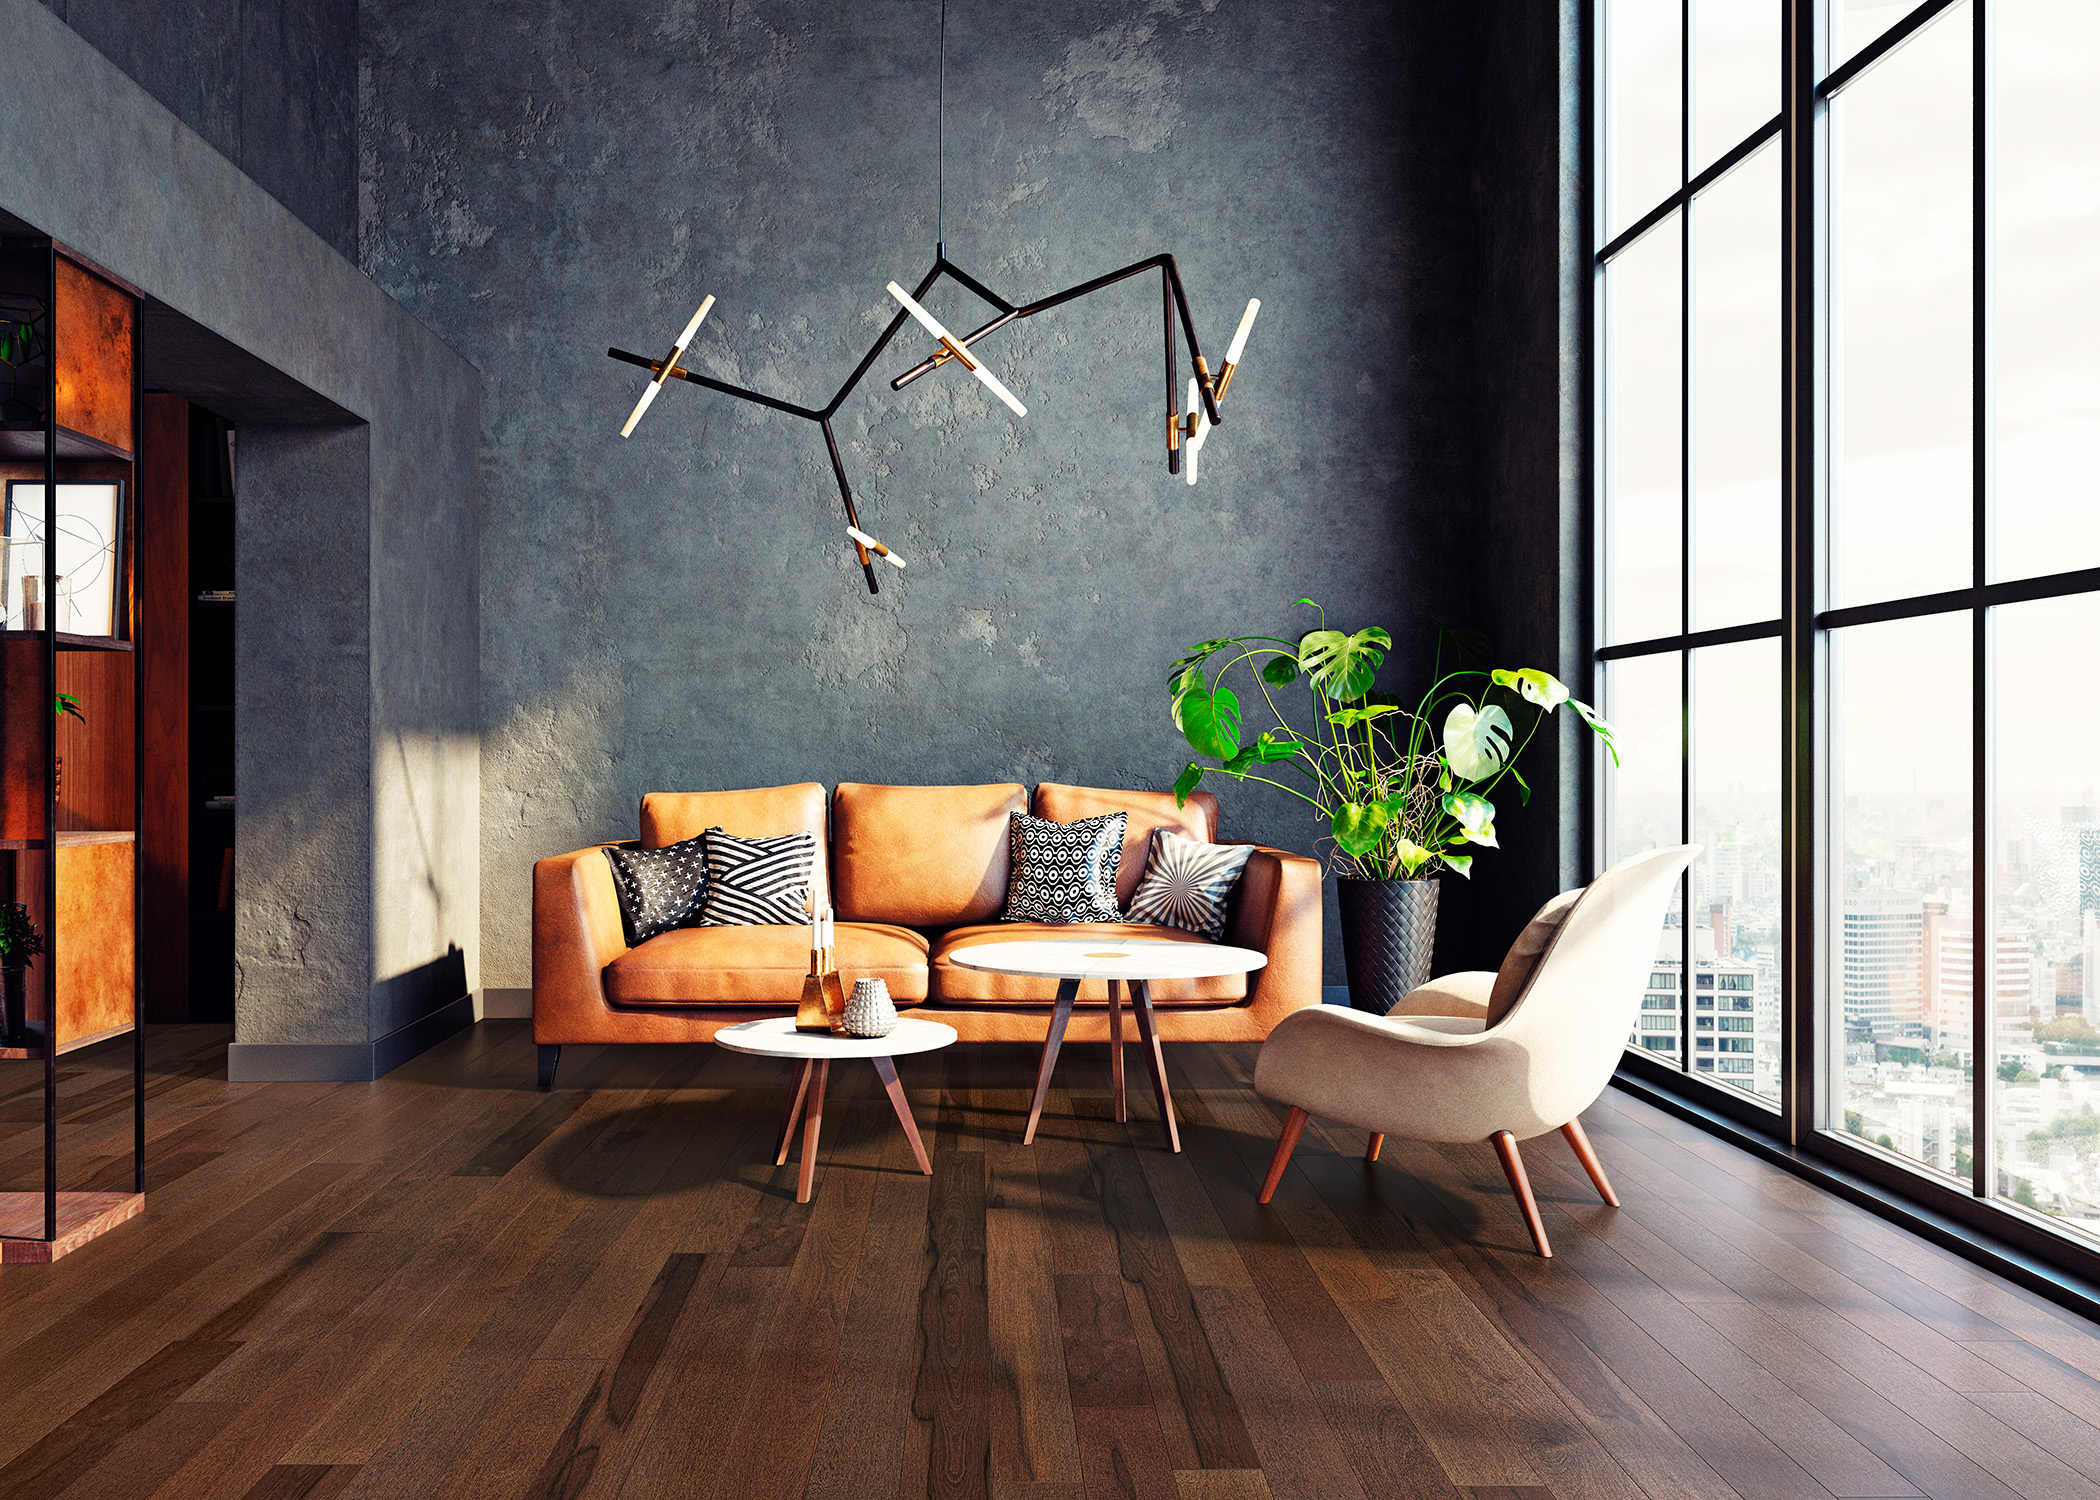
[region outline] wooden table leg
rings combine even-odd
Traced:
[[[819,1143],[824,1093],[828,1082],[829,1059],[814,1060],[808,1091],[801,1158],[799,1167],[797,1203],[808,1203],[811,1197],[815,1164]]]
[[[1057,1056],[1068,1024],[1079,985],[1077,979],[1064,979],[1059,982],[1055,1008],[1045,1043],[1024,1136],[1024,1144],[1031,1144],[1046,1098]]]
[[[1116,980],[1107,980],[1109,1033],[1114,1109],[1114,1118],[1119,1124],[1127,1121],[1121,997],[1124,982]]]
[[[883,1084],[911,1146],[922,1174],[931,1175],[932,1169],[905,1094],[891,1058],[879,1056],[872,1059],[876,1071]]]
[[[1159,1040],[1147,981],[1132,981],[1133,1009],[1160,1111],[1172,1151],[1178,1153],[1181,1147]]]
[[[776,1167],[786,1162],[794,1131],[803,1109],[813,1063],[806,1058],[796,1063],[790,1099],[783,1117],[776,1145]]]

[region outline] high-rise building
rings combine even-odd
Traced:
[[[1855,1038],[1916,1035],[1924,1028],[1923,987],[1924,910],[1920,897],[1856,897],[1843,911],[1843,1009],[1846,1031]]]
[[[1691,1071],[1772,1098],[1778,1089],[1779,1011],[1776,996],[1765,996],[1757,963],[1703,956],[1706,945],[1701,941],[1702,956],[1695,960],[1689,1009]],[[1642,1011],[1628,1043],[1675,1063],[1681,1058],[1681,959],[1658,959],[1650,974]]]

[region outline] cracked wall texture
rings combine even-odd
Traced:
[[[1421,688],[1432,618],[1475,623],[1482,530],[1474,449],[1473,20],[1459,4],[1340,5],[1188,0],[1043,6],[1000,0],[949,7],[945,235],[949,256],[1013,300],[1030,299],[1165,249],[1176,253],[1213,362],[1251,294],[1264,310],[1196,488],[1165,472],[1158,281],[1136,280],[989,338],[990,365],[1031,409],[1016,420],[958,370],[891,393],[886,380],[928,352],[912,330],[836,419],[865,526],[910,559],[871,599],[843,542],[838,499],[815,425],[687,386],[668,390],[630,441],[616,435],[642,379],[604,346],[659,352],[706,292],[719,299],[690,356],[701,372],[821,406],[894,311],[883,283],[912,283],[932,262],[936,230],[936,5],[926,0],[823,6],[776,0],[547,0],[530,7],[365,0],[359,42],[360,257],[367,273],[481,368],[482,965],[487,985],[529,984],[529,869],[539,856],[633,833],[643,792],[851,780],[941,784],[1015,780],[1165,788],[1188,757],[1167,716],[1166,666],[1189,643],[1221,633],[1296,633],[1314,622],[1290,601],[1310,595],[1341,625],[1386,624],[1401,645],[1388,684]],[[1323,830],[1282,793],[1221,784],[1224,832],[1310,852]],[[973,298],[946,284],[930,300],[952,324],[974,323]]]

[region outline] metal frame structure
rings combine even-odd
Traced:
[[[920,302],[943,276],[950,278],[996,310],[997,315],[957,341],[965,348],[1004,326],[1054,308],[1155,268],[1161,272],[1164,331],[1164,364],[1168,405],[1167,466],[1170,474],[1180,472],[1181,421],[1174,322],[1178,316],[1197,375],[1200,400],[1210,425],[1222,425],[1218,407],[1230,384],[1233,367],[1228,363],[1214,378],[1201,351],[1174,256],[1162,253],[1022,306],[1009,303],[947,259],[941,244],[934,264],[911,294]],[[806,407],[672,366],[672,377],[819,424],[850,528],[863,529],[831,423],[833,418],[910,316],[909,311],[899,310],[824,408]],[[945,347],[889,382],[897,391],[957,357],[951,347]],[[676,358],[652,359],[614,347],[607,356],[659,374]],[[853,545],[871,595],[880,590],[868,547],[856,538]]]
[[[1828,67],[1831,0],[1781,0],[1782,109],[1701,172],[1691,175],[1693,0],[1681,0],[1680,186],[1623,231],[1606,241],[1606,130],[1593,130],[1589,178],[1592,288],[1593,496],[1599,641],[1608,611],[1610,464],[1606,448],[1611,357],[1605,267],[1626,248],[1675,219],[1682,246],[1680,633],[1594,649],[1596,665],[1676,652],[1681,664],[1683,830],[1692,829],[1693,652],[1759,638],[1781,642],[1782,1063],[1777,1111],[1747,1092],[1702,1077],[1692,1067],[1690,874],[1686,876],[1677,1066],[1629,1048],[1621,1078],[1684,1115],[1738,1134],[1748,1147],[2088,1313],[2100,1312],[2100,1246],[2069,1237],[1998,1193],[1991,1051],[1995,944],[1993,898],[1992,610],[2003,605],[2100,592],[2100,567],[2010,580],[1993,580],[1991,279],[1991,1],[1927,0],[1835,68]],[[1941,17],[1972,28],[1971,579],[1966,587],[1868,604],[1831,607],[1831,100]],[[1832,900],[1839,889],[1830,757],[1832,633],[1852,626],[1967,612],[1972,650],[1971,760],[1972,1168],[1966,1185],[1843,1132],[1842,1083],[1829,1047],[1834,1012]],[[1693,632],[1692,207],[1696,198],[1777,137],[1782,157],[1782,308],[1781,614],[1775,620]],[[1590,0],[1592,120],[1603,118],[1609,0]],[[1606,860],[1611,789],[1598,768],[1594,858]]]

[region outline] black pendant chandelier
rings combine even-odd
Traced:
[[[880,592],[872,558],[879,556],[901,569],[906,561],[863,529],[831,421],[908,319],[915,320],[938,341],[939,349],[889,382],[897,391],[950,362],[958,363],[1019,417],[1027,410],[971,351],[977,342],[999,329],[1155,269],[1161,274],[1165,385],[1167,401],[1166,454],[1168,472],[1196,483],[1198,456],[1212,426],[1221,424],[1220,405],[1227,393],[1260,304],[1251,298],[1219,370],[1213,375],[1202,352],[1174,256],[1162,253],[1018,307],[1000,296],[946,258],[944,239],[937,238],[935,263],[909,294],[894,280],[886,288],[901,308],[823,408],[806,407],[680,368],[679,362],[716,299],[709,294],[665,357],[657,359],[610,347],[609,357],[655,372],[620,432],[627,437],[669,379],[674,378],[816,423],[821,431],[844,508],[847,532],[871,594]],[[953,280],[989,306],[995,315],[967,335],[956,337],[920,304],[943,276]],[[941,22],[940,218],[944,221],[945,91],[945,0]],[[1188,379],[1185,402],[1178,387],[1176,319],[1187,341],[1194,372]]]

